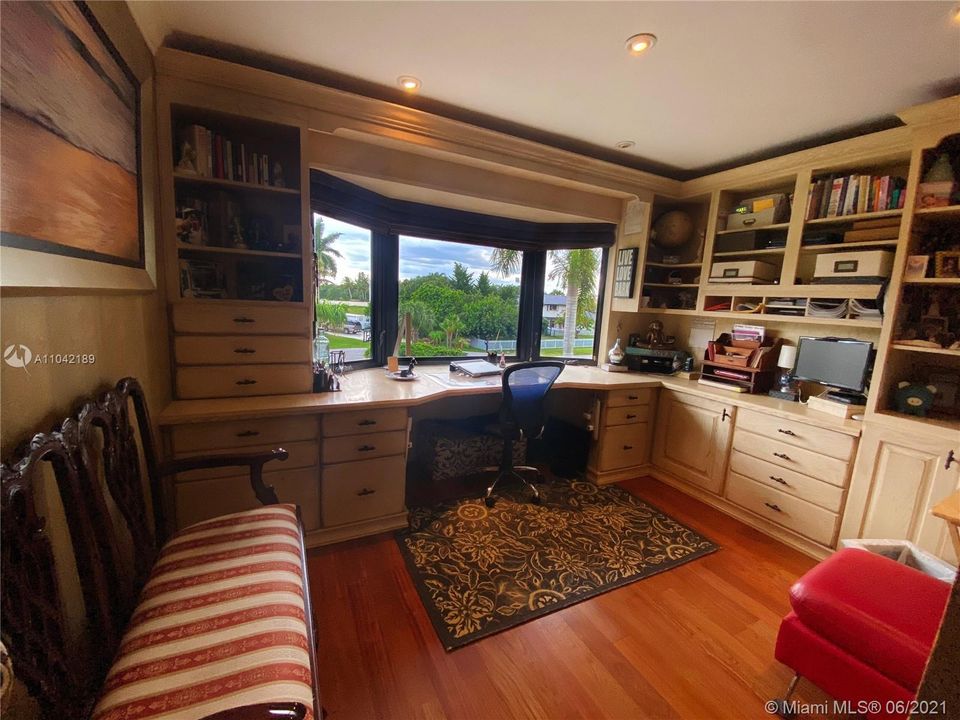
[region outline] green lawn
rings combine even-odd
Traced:
[[[357,348],[368,348],[371,343],[365,342],[359,337],[346,337],[331,334],[327,336],[330,342],[329,349],[334,350]]]
[[[543,349],[540,354],[545,357],[551,356],[556,357],[562,356],[562,348],[554,348],[550,349]],[[574,356],[592,356],[592,347],[574,347]]]

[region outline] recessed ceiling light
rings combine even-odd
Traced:
[[[618,149],[625,150],[633,147],[636,145],[635,141],[629,140],[624,140],[616,143],[615,146]]]
[[[960,5],[957,5],[952,12],[952,18],[954,23],[960,24]]]
[[[656,36],[648,33],[635,34],[626,40],[626,48],[629,54],[636,56],[643,54],[650,49],[656,44],[657,40]]]
[[[421,81],[415,77],[407,75],[402,75],[396,79],[398,84],[403,90],[410,92],[415,92],[421,88]]]

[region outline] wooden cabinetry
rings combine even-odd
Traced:
[[[589,479],[600,484],[608,484],[641,475],[650,458],[651,423],[655,412],[657,391],[650,389],[610,390],[597,397],[598,422],[589,458],[587,473]]]
[[[655,466],[710,493],[720,494],[722,490],[731,440],[736,408],[732,405],[688,394],[665,390],[661,393],[654,436],[653,451],[653,462]]]
[[[841,532],[842,538],[874,538],[911,540],[922,548],[954,563],[958,561],[953,552],[944,521],[930,514],[934,505],[960,488],[960,433],[947,431],[940,433],[930,431],[923,434],[907,432],[897,425],[866,421]]]

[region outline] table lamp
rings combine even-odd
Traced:
[[[793,401],[799,401],[799,393],[795,383],[794,384],[792,373],[796,359],[797,348],[793,346],[781,345],[779,356],[777,363],[779,369],[778,382],[778,387],[770,390],[768,394],[773,397],[784,400]]]

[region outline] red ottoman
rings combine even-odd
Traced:
[[[775,651],[776,658],[838,700],[851,701],[854,712],[871,701],[880,701],[879,712],[863,712],[868,717],[905,717],[903,713],[889,712],[887,701],[905,701],[914,698],[948,599],[950,585],[892,560],[859,549],[842,549],[797,580],[790,590],[791,612],[782,620]]]

